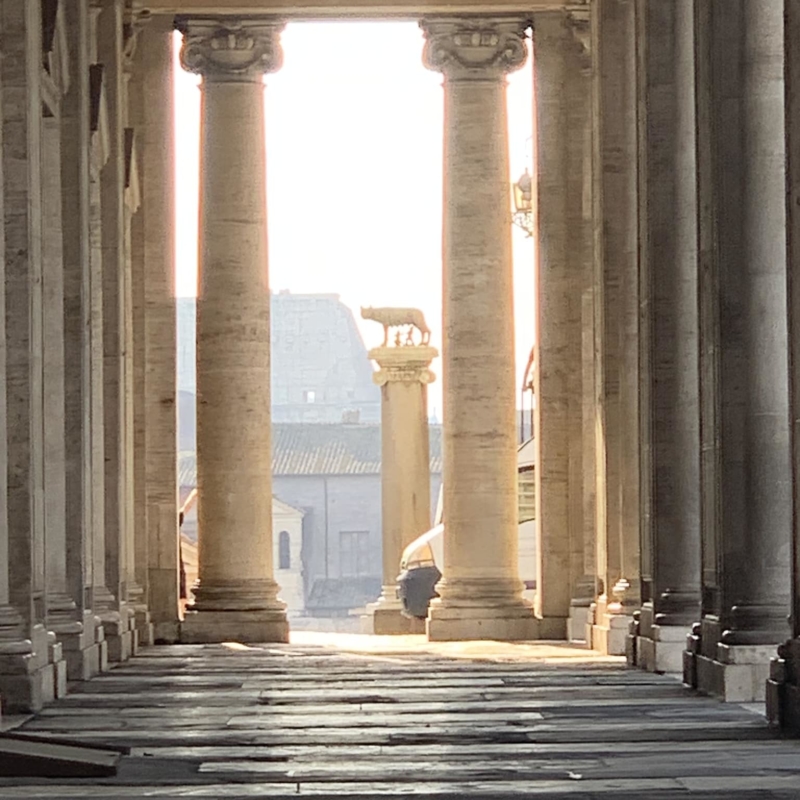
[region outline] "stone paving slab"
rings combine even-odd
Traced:
[[[296,798],[303,795],[335,798],[404,797],[513,799],[550,797],[658,800],[677,798],[800,798],[800,742],[778,738],[753,710],[691,695],[672,678],[625,670],[623,662],[562,644],[449,643],[435,646],[418,637],[305,636],[286,646],[211,645],[149,648],[143,655],[87,683],[22,726],[29,735],[63,741],[129,746],[116,778],[90,780],[0,779],[0,798],[122,798],[133,797]]]

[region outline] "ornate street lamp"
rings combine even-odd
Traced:
[[[513,186],[513,194],[515,210],[513,216],[513,223],[522,229],[526,232],[527,237],[532,237],[534,229],[532,196],[533,186],[532,178],[526,167],[524,173]]]

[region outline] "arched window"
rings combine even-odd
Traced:
[[[284,530],[279,533],[279,569],[284,570],[291,569],[290,534]]]

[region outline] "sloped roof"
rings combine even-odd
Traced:
[[[272,427],[273,460],[272,464],[273,476],[323,475],[379,475],[381,464],[381,433],[379,425],[367,424],[275,423]],[[196,482],[196,460],[194,452],[184,451],[179,455],[179,480],[181,486],[194,486]],[[442,472],[441,447],[441,426],[430,426],[430,470],[435,474]]]

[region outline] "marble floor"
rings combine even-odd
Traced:
[[[800,741],[782,740],[769,730],[758,710],[689,695],[675,678],[626,670],[622,661],[558,643],[508,645],[492,642],[429,644],[421,637],[375,637],[297,632],[289,645],[176,646],[149,648],[132,661],[75,688],[69,696],[24,723],[19,730],[37,736],[126,747],[117,777],[89,781],[0,778],[0,798],[126,798],[130,797],[293,798],[300,796],[341,798],[400,797],[563,798],[791,798],[800,798]]]

